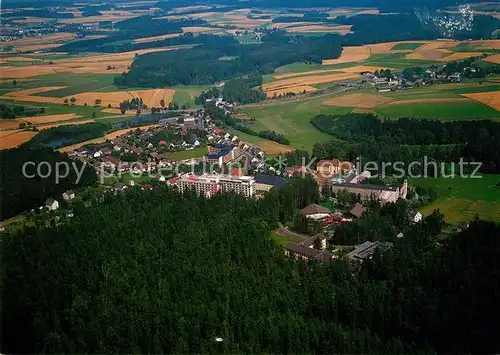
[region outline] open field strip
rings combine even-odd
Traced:
[[[135,44],[141,43],[145,43],[157,41],[166,39],[171,38],[182,36],[182,33],[172,33],[174,34],[169,34],[157,36],[141,38],[136,39],[132,42]]]
[[[487,105],[499,111],[500,111],[500,91],[496,91],[492,92],[487,92],[477,93],[463,94],[461,95],[466,97],[482,103],[483,104]]]
[[[350,25],[333,26],[319,25],[302,25],[304,26],[290,27],[286,28],[287,32],[296,33],[338,33],[342,35],[353,33],[351,30],[352,26]]]
[[[140,130],[144,130],[153,127],[158,127],[158,124],[153,124],[151,125],[143,126],[124,129],[114,131],[102,137],[97,138],[90,140],[78,143],[58,149],[58,151],[65,152],[70,152],[85,145],[93,144],[97,144],[106,142],[107,140],[111,140],[126,133],[139,129]]]
[[[18,131],[0,131],[0,149],[8,149],[17,147],[22,144],[30,140],[34,136],[39,132],[16,130]]]
[[[122,113],[120,109],[112,108],[107,108],[103,110],[102,111],[102,112],[114,114],[120,114]]]
[[[500,54],[494,54],[489,56],[484,59],[483,60],[487,62],[498,64],[500,64]]]
[[[0,131],[3,130],[16,129],[20,126],[18,125],[24,121],[17,119],[0,119]]]
[[[266,91],[267,96],[270,97],[282,95],[284,95],[291,92],[297,94],[301,93],[306,92],[316,91],[317,89],[311,86],[307,85],[296,85],[298,86],[293,86],[281,89],[273,90]]]
[[[419,210],[425,215],[431,214],[436,208],[445,215],[445,219],[448,223],[457,224],[462,221],[469,221],[478,213],[482,218],[495,221],[500,220],[500,187],[496,184],[500,184],[500,175],[495,175],[482,175],[481,179],[449,178],[414,178],[409,181],[411,185],[419,185],[425,187],[434,189],[438,196],[436,200]]]
[[[315,75],[307,76],[301,76],[282,80],[276,81],[269,83],[263,85],[263,88],[266,92],[280,90],[301,85],[310,85],[346,80],[355,79],[360,77],[360,75],[353,73],[342,73],[338,74]]]
[[[427,98],[423,99],[418,99],[400,100],[396,101],[392,100],[382,105],[378,105],[384,107],[402,105],[412,104],[423,103],[431,104],[436,103],[450,103],[465,102],[469,102],[469,100],[464,98]]]
[[[342,96],[333,97],[325,101],[324,104],[330,106],[345,107],[349,107],[365,109],[372,109],[393,102],[394,100],[390,98],[378,95],[374,95],[362,93],[355,93]]]
[[[477,57],[482,55],[482,53],[480,52],[457,52],[459,53],[454,53],[450,55],[437,59],[437,61],[442,62],[446,62],[457,61],[473,57]]]
[[[78,125],[90,123],[94,123],[96,121],[92,119],[87,119],[89,120],[84,120],[65,122],[60,122],[52,124],[37,126],[37,129],[42,130],[53,128],[65,125]]]
[[[370,50],[368,47],[358,46],[356,47],[344,47],[340,57],[336,59],[327,59],[323,60],[322,64],[326,65],[346,63],[362,61],[370,57]]]
[[[73,113],[68,113],[70,114],[48,115],[44,116],[40,116],[26,117],[19,120],[21,120],[25,122],[29,122],[34,125],[38,125],[51,123],[63,121],[71,120],[79,118],[82,118],[83,116]]]

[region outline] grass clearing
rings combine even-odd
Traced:
[[[290,140],[290,147],[295,149],[311,151],[314,145],[319,142],[324,142],[331,141],[333,137],[316,129],[310,122],[313,117],[319,114],[346,114],[352,112],[352,108],[326,106],[322,103],[327,99],[322,97],[305,100],[296,100],[289,102],[272,105],[257,105],[243,108],[238,111],[240,117],[248,118],[253,117],[257,120],[249,125],[250,128],[256,131],[268,130],[283,134],[286,138]]]
[[[462,221],[467,221],[473,218],[477,214],[484,219],[496,221],[500,220],[500,175],[482,175],[481,179],[452,178],[426,178],[410,179],[410,184],[415,185],[419,185],[433,189],[437,192],[438,198],[428,206],[421,208],[421,212],[425,215],[432,213],[435,209],[439,209],[445,216],[446,221],[452,224],[456,224]]]
[[[423,45],[422,43],[399,43],[397,44],[390,49],[392,50],[415,50]]]
[[[184,160],[194,158],[198,158],[204,156],[208,154],[208,150],[207,147],[201,147],[191,150],[179,151],[167,153],[167,158],[173,160]]]

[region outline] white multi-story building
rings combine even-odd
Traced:
[[[205,175],[199,176],[191,175],[187,175],[180,178],[177,183],[178,187],[181,192],[190,191],[194,191],[198,194],[202,194],[207,197],[211,197],[219,192],[231,192],[248,197],[252,197],[254,194],[254,187],[255,181],[254,177],[248,176],[240,176],[240,177],[228,175]]]

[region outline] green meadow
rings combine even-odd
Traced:
[[[255,118],[255,121],[248,121],[249,127],[257,132],[267,130],[283,134],[286,138],[290,140],[290,146],[296,149],[311,151],[315,143],[333,140],[331,136],[325,133],[319,131],[312,126],[310,122],[313,117],[319,114],[346,114],[351,112],[353,108],[340,108],[323,105],[325,97],[307,99],[305,100],[297,100],[273,105],[267,104],[259,106],[247,107],[240,109],[236,117],[242,119]]]
[[[399,105],[393,105],[376,108],[375,112],[380,115],[386,117],[410,117],[426,119],[454,120],[463,119],[467,119],[471,120],[478,119],[500,119],[500,112],[490,107],[475,101],[442,102],[429,102],[407,103]]]
[[[194,158],[198,158],[208,154],[208,150],[207,147],[199,147],[201,148],[196,148],[192,150],[179,151],[167,153],[167,158],[174,160],[182,160]]]
[[[500,175],[482,175],[480,179],[460,178],[426,178],[410,179],[410,184],[434,189],[437,193],[437,199],[427,206],[421,208],[421,212],[425,215],[432,213],[435,209],[439,209],[445,216],[445,220],[449,223],[454,224],[472,219],[475,215],[479,215],[484,219],[496,221],[500,221]]]
[[[392,50],[415,50],[423,45],[422,43],[399,43],[393,47],[392,46]]]

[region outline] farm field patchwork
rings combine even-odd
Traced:
[[[438,208],[445,215],[445,219],[448,223],[457,224],[462,221],[469,221],[478,213],[482,218],[496,221],[500,220],[500,175],[482,175],[482,179],[450,178],[414,178],[409,181],[411,185],[420,185],[424,187],[431,188],[437,192],[438,198],[429,205],[419,209],[426,216]]]
[[[51,115],[43,116],[37,116],[22,118],[21,120],[25,122],[29,122],[34,125],[46,124],[51,123],[70,120],[71,120],[83,117],[79,115],[74,113],[73,113],[68,114]]]
[[[496,90],[498,91],[488,92],[476,93],[466,94],[462,94],[462,96],[464,96],[474,100],[478,101],[495,109],[499,111],[500,111],[500,90]]]

